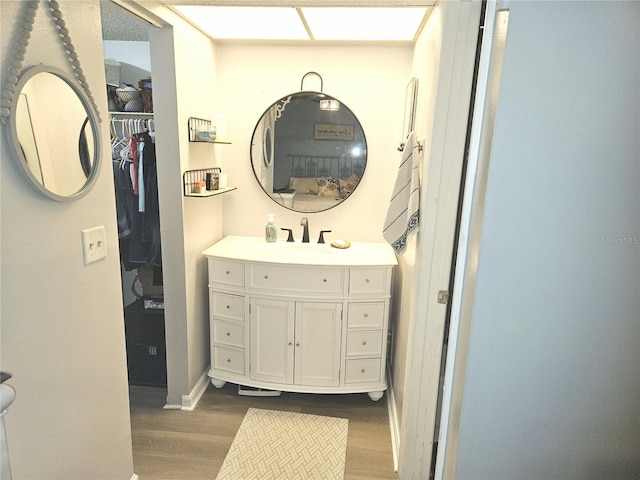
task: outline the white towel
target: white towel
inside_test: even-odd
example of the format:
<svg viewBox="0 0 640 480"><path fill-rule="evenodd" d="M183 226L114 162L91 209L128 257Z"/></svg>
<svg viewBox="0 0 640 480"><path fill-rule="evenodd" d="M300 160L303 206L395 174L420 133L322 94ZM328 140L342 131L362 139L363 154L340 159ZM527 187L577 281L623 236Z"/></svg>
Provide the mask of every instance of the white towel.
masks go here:
<svg viewBox="0 0 640 480"><path fill-rule="evenodd" d="M402 254L406 249L408 239L419 230L419 193L420 189L419 178L419 156L418 145L415 139L415 132L411 132L404 147L401 161L384 223L383 236L398 254Z"/></svg>

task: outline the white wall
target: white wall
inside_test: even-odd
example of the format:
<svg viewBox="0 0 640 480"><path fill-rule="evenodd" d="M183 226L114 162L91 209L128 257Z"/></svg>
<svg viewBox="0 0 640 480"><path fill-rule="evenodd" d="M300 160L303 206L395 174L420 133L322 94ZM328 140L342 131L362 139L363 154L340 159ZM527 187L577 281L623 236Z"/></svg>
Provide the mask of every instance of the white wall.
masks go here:
<svg viewBox="0 0 640 480"><path fill-rule="evenodd" d="M314 242L320 229L332 229L329 239L341 238L362 241L382 241L382 227L400 156L398 150L402 129L405 87L411 75L411 46L356 46L332 45L286 46L269 45L225 44L219 46L218 81L219 88L218 105L227 114L228 134L234 145L224 147L224 171L228 172L230 185L238 186L238 190L224 196L224 234L263 236L268 213L275 213L278 227L293 228L295 237L299 239L301 235L300 218L309 217L310 237ZM324 91L345 103L358 118L364 129L368 146L368 158L363 180L347 201L325 212L306 214L296 213L278 205L266 195L255 180L250 161L250 144L253 131L263 112L274 102L285 95L300 91L301 78L309 71L319 72L324 81ZM318 78L310 75L305 81L304 90L320 90Z"/></svg>
<svg viewBox="0 0 640 480"><path fill-rule="evenodd" d="M640 306L637 295L640 290L640 188L640 56L640 3L628 2L512 2L488 183L460 424L456 479L563 479L638 478L640 474L640 347Z"/></svg>
<svg viewBox="0 0 640 480"><path fill-rule="evenodd" d="M209 328L207 274L207 263L201 252L222 237L222 213L223 197L195 198L183 196L182 175L185 170L208 168L220 164L218 145L188 143L188 117L212 119L216 109L216 49L212 42L165 7L150 2L144 6L172 27L153 30L150 34L156 128L156 145L160 199L160 217L162 238L168 378L168 405L190 408L197 399L198 392L208 384L206 375L209 365Z"/></svg>
<svg viewBox="0 0 640 480"><path fill-rule="evenodd" d="M1 367L15 375L9 382L18 394L5 418L13 476L17 479L130 479L133 475L123 314L122 310L114 190L108 143L107 105L102 57L94 52L102 52L99 1L74 2L72 9L61 1L61 9L84 71L102 114L103 164L94 188L86 197L72 203L59 203L45 197L23 178L8 148L7 126L2 127L0 196L1 206ZM69 65L46 3L41 1L23 66L45 63L69 72ZM22 23L20 16L24 2L3 1L0 7L2 67L2 79L4 85L15 28ZM86 266L82 263L81 229L105 225L108 258ZM63 120L64 106L59 111Z"/></svg>
<svg viewBox="0 0 640 480"><path fill-rule="evenodd" d="M408 243L406 252L398 258L399 265L395 272L394 287L394 335L393 356L391 364L394 393L394 401L399 423L402 424L405 387L407 373L407 362L414 304L413 285L416 274L417 236L413 236ZM418 139L428 148L431 143L431 134L433 126L435 94L438 72L442 34L440 7L434 7L414 47L412 59L412 75L418 79L418 93L415 132ZM421 166L421 181L423 186L428 172L428 157L424 157Z"/></svg>
<svg viewBox="0 0 640 480"><path fill-rule="evenodd" d="M113 59L119 62L127 64L149 72L151 71L151 66L150 43L147 41L127 41L105 40L103 43L103 51L105 59ZM124 79L124 81L133 82L134 87L138 87L137 80L141 79L146 77L137 77L130 79Z"/></svg>

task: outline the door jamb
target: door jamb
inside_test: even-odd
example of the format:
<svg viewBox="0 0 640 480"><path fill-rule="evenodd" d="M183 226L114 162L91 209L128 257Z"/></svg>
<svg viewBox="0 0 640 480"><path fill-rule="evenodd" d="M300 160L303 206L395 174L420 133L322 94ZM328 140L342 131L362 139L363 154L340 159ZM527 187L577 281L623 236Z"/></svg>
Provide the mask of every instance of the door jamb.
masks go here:
<svg viewBox="0 0 640 480"><path fill-rule="evenodd" d="M475 64L479 22L482 3L478 1L441 2L440 7L443 11L442 46L436 96L435 120L429 152L429 173L422 191L420 207L422 213L421 230L418 236L416 278L414 284L416 302L407 362L408 374L405 389L399 458L399 476L403 479L418 479L429 478L432 461L438 390L440 382L440 366L447 306L438 302L438 291L449 286L460 189L460 182L467 132L473 72Z"/></svg>

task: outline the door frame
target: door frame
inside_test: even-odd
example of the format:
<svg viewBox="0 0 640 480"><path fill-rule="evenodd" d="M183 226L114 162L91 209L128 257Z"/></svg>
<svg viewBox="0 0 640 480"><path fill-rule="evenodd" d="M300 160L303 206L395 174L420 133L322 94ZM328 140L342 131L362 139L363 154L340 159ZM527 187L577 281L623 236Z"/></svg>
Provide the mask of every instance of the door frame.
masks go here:
<svg viewBox="0 0 640 480"><path fill-rule="evenodd" d="M442 18L442 43L435 99L435 108L432 137L424 158L429 170L420 197L421 225L417 240L417 254L413 296L416 300L408 349L407 367L408 371L403 400L403 417L400 429L400 444L398 462L398 474L401 479L427 479L431 474L442 354L448 305L438 302L439 291L448 291L450 286L463 169L479 27L483 1L442 2L439 6Z"/></svg>
<svg viewBox="0 0 640 480"><path fill-rule="evenodd" d="M478 73L469 147L467 177L464 187L464 199L461 208L461 220L458 250L459 260L455 266L455 276L451 299L451 316L446 365L444 369L442 404L438 444L439 452L435 462L435 479L454 478L458 443L458 433L466 369L468 345L475 287L477 261L481 235L490 156L507 34L509 11L509 2L504 0L487 0L481 54L479 60Z"/></svg>

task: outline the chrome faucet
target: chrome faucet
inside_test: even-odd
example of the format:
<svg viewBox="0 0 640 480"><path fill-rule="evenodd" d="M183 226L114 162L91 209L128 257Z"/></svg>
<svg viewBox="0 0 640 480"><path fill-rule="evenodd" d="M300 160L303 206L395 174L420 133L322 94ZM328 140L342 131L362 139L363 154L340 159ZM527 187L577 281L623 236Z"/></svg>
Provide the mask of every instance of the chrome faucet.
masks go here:
<svg viewBox="0 0 640 480"><path fill-rule="evenodd" d="M308 220L306 217L302 217L300 225L303 226L303 233L302 242L305 243L309 243L309 233Z"/></svg>

